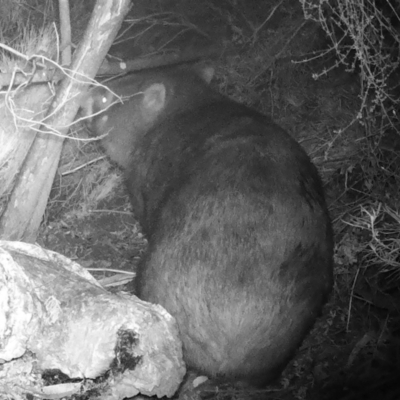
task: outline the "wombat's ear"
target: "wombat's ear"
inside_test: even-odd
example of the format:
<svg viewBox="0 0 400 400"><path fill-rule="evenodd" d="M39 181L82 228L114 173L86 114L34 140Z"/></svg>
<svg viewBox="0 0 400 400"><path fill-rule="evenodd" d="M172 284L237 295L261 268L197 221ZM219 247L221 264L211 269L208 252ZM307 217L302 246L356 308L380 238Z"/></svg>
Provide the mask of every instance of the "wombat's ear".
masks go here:
<svg viewBox="0 0 400 400"><path fill-rule="evenodd" d="M163 109L165 105L166 95L166 89L164 85L160 83L155 83L148 87L144 92L144 96L142 101L142 105L145 111L151 114L157 113Z"/></svg>
<svg viewBox="0 0 400 400"><path fill-rule="evenodd" d="M194 68L195 71L198 75L205 83L209 84L211 81L214 75L215 70L214 69L211 65L207 65L201 64L200 65L196 65Z"/></svg>

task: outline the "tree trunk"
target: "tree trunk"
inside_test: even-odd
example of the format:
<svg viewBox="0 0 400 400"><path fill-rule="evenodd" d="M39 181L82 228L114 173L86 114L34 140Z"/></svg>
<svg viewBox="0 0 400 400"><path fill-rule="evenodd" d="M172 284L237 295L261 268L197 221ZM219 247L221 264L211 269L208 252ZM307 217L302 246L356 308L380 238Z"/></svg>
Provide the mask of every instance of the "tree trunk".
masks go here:
<svg viewBox="0 0 400 400"><path fill-rule="evenodd" d="M62 81L53 102L50 107L40 133L31 132L35 138L27 156L24 161L0 221L0 237L7 239L34 242L46 207L50 191L59 162L63 141L66 136L70 125L78 110L81 92L86 89L87 84L95 75L113 41L129 8L130 0L98 0L81 44L75 53L73 62L67 78Z"/></svg>

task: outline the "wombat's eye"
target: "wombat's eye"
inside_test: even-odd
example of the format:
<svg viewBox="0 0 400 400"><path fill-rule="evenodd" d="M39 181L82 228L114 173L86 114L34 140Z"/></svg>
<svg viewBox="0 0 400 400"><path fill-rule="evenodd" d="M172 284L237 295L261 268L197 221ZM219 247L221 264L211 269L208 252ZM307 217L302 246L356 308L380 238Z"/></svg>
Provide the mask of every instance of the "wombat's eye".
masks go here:
<svg viewBox="0 0 400 400"><path fill-rule="evenodd" d="M104 105L107 101L107 97L105 96L103 96L101 100Z"/></svg>

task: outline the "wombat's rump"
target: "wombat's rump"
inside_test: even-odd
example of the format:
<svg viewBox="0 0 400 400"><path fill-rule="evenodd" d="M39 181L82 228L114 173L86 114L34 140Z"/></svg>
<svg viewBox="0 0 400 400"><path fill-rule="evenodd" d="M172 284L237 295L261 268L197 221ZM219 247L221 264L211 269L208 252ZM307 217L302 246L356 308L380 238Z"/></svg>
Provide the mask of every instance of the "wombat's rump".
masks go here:
<svg viewBox="0 0 400 400"><path fill-rule="evenodd" d="M177 320L183 342L185 360L189 366L206 375L258 385L266 384L281 372L314 323L332 286L332 233L321 184L316 169L298 143L268 118L246 107L223 97L208 87L209 70L197 71L183 67L157 70L130 75L110 83L111 90L123 98L124 102L112 105L116 98L105 89L93 89L85 107L95 112L110 106L105 112L92 120L92 129L96 135L110 133L102 142L109 156L123 168L135 213L148 237L149 249L138 270L137 293L142 299L163 305Z"/></svg>

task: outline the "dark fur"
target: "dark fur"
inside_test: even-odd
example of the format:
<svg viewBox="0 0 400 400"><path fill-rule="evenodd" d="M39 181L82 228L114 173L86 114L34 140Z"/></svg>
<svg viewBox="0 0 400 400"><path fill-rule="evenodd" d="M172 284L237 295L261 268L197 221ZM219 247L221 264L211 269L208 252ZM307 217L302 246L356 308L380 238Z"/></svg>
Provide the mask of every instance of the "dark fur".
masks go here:
<svg viewBox="0 0 400 400"><path fill-rule="evenodd" d="M92 125L95 134L109 133L103 144L111 158L123 167L134 210L149 240L149 249L138 271L137 286L138 294L142 299L163 305L177 320L184 346L184 356L188 366L210 376L262 385L279 375L316 320L332 286L332 235L330 222L318 173L299 144L268 118L244 106L231 101L210 90L207 84L192 70L180 68L141 73L123 78L110 84L112 90L123 96L143 92L118 105L112 107L102 116L94 119ZM159 84L166 88L165 104L159 112L145 105L145 92L152 84ZM97 111L115 99L104 90L96 89L91 94L92 110Z"/></svg>

